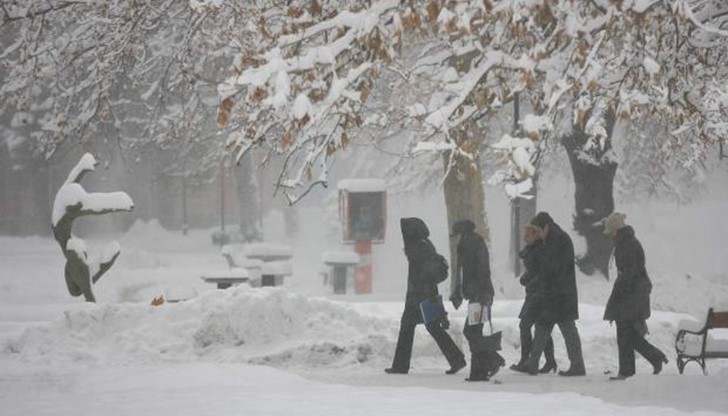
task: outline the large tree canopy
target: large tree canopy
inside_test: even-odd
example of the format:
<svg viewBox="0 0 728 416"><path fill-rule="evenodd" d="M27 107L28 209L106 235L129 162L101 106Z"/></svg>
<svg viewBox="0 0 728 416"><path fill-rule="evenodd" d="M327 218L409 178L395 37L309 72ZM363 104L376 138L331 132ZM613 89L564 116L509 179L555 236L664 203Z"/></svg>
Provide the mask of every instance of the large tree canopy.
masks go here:
<svg viewBox="0 0 728 416"><path fill-rule="evenodd" d="M173 142L183 136L205 148L209 157L196 157L197 163L217 161L224 144L239 158L253 147L263 148L284 160L277 184L293 203L313 185L326 182L330 159L363 129L414 127L419 134L408 135L410 151L446 150L453 163L477 152L467 139L471 125L513 99L515 91L528 103L520 134L500 140L495 146L509 156L510 165L500 178L522 185L534 174L547 137L560 138L575 128L583 130L579 156L597 163L610 155L609 121L646 115L670 126L672 143L687 165L701 159L706 149L727 136L728 90L725 83L728 24L726 4L719 0L386 0L365 2L340 0L242 1L196 0L79 2L68 0L19 0L3 3L0 12L2 31L0 58L2 116L15 126L34 124L33 142L49 156L63 140L89 137L102 125L113 127L121 144L130 148L149 142ZM393 106L374 101L371 92L385 73L400 74L393 86L422 86L411 103L389 97ZM514 196L527 191L527 185L513 187Z"/></svg>
<svg viewBox="0 0 728 416"><path fill-rule="evenodd" d="M335 150L346 147L350 129L375 118L362 116L372 84L383 69L397 68L401 50L414 40L426 39L419 58L403 76L416 83L420 74L437 84L420 101L409 103L405 111L426 130L414 138L413 150L448 149L451 156L474 151L462 148L455 131L512 100L516 91L527 101L532 112L523 118L521 138L506 136L495 146L510 154L510 168L502 178L520 183L534 174L544 137L562 137L576 128L584 131L577 154L598 164L612 156L609 131L617 120L649 115L673 126L674 143L687 143L681 150L687 164L701 157L705 149L725 137L727 109L725 80L726 38L728 32L725 5L717 1L572 1L568 0L440 1L390 1L375 2L330 15L311 13L305 9L289 10L300 26L283 25L267 32L271 46L258 55L242 56L236 64L240 71L220 91L224 116L237 120L241 127L233 142L240 155L252 146L263 146L285 156L287 162L279 185L289 189L326 181L327 160ZM528 190L528 186L514 187L514 195Z"/></svg>

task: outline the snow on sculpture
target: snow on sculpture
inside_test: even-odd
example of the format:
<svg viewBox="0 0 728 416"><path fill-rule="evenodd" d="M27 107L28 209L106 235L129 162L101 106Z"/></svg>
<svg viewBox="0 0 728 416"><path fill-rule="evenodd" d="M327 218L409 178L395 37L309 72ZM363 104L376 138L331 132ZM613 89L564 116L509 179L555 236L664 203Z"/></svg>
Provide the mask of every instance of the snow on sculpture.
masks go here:
<svg viewBox="0 0 728 416"><path fill-rule="evenodd" d="M87 172L93 171L98 163L90 153L86 153L71 171L66 180L59 190L54 201L52 217L52 226L55 238L59 244L67 260L64 272L67 285L70 294L75 297L83 295L87 302L95 302L92 287L109 268L114 264L120 253L120 246L115 242L111 243L95 256L90 256L84 240L72 235L72 226L75 219L87 215L98 215L115 212L126 211L131 211L134 207L132 199L125 192L101 193L87 193L79 183Z"/></svg>

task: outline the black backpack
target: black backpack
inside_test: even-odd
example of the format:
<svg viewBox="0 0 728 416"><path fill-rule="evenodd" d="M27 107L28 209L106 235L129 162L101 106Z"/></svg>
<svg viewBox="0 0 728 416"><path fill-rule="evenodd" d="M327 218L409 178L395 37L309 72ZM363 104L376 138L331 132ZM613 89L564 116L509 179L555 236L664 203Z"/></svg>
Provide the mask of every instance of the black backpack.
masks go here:
<svg viewBox="0 0 728 416"><path fill-rule="evenodd" d="M449 264L446 258L438 253L434 252L423 264L423 272L427 280L428 280L436 284L440 283L446 280L448 276Z"/></svg>

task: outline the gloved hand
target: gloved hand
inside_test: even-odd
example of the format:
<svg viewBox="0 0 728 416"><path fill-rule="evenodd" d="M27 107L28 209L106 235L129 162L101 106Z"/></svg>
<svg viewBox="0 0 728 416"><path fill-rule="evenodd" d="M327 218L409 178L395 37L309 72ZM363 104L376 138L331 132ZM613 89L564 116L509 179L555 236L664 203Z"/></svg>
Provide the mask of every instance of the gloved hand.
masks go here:
<svg viewBox="0 0 728 416"><path fill-rule="evenodd" d="M450 326L450 322L446 315L439 320L439 324L440 328L444 330L448 330Z"/></svg>
<svg viewBox="0 0 728 416"><path fill-rule="evenodd" d="M492 306L493 302L493 296L490 294L486 293L481 295L479 300L480 300L481 305L486 306Z"/></svg>
<svg viewBox="0 0 728 416"><path fill-rule="evenodd" d="M463 302L463 298L460 292L458 291L456 292L451 294L449 299L452 303L454 308L457 310Z"/></svg>

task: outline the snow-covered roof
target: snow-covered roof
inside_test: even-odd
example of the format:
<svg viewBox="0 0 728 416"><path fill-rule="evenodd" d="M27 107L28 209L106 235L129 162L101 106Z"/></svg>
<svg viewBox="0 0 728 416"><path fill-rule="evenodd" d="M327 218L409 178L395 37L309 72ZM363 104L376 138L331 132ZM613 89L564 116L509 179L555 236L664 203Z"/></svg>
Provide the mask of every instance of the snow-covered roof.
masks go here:
<svg viewBox="0 0 728 416"><path fill-rule="evenodd" d="M358 254L354 252L332 251L322 253L322 261L326 264L331 265L335 264L350 265L354 265L359 264L360 258Z"/></svg>
<svg viewBox="0 0 728 416"><path fill-rule="evenodd" d="M203 273L204 274L200 277L204 280L229 279L250 279L250 274L248 270L244 268L232 268L230 269L223 269L215 270Z"/></svg>
<svg viewBox="0 0 728 416"><path fill-rule="evenodd" d="M293 251L291 247L286 245L266 243L252 243L244 246L243 251L246 257L250 258L261 257L292 257Z"/></svg>
<svg viewBox="0 0 728 416"><path fill-rule="evenodd" d="M345 179L338 181L337 185L339 190L345 190L351 192L381 192L386 190L386 182L382 179L368 178L370 179Z"/></svg>
<svg viewBox="0 0 728 416"><path fill-rule="evenodd" d="M274 261L270 262L263 263L261 271L263 275L291 275L292 271L291 264L286 261Z"/></svg>

